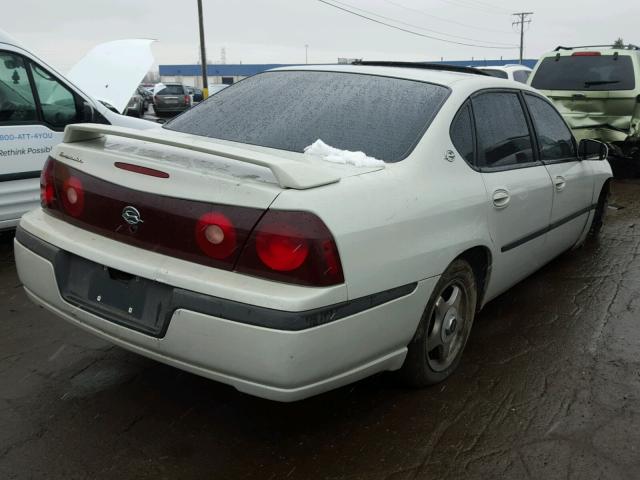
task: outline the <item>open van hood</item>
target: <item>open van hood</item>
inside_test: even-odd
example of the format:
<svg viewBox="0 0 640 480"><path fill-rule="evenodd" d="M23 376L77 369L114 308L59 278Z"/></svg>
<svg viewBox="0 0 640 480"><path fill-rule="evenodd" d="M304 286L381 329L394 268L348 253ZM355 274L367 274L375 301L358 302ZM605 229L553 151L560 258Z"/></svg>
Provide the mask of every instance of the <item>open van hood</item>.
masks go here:
<svg viewBox="0 0 640 480"><path fill-rule="evenodd" d="M122 113L139 84L154 62L151 45L156 40L146 39L127 39L107 42L97 45L75 65L71 69L67 76L70 80L88 94L97 99L102 99L106 101Z"/></svg>

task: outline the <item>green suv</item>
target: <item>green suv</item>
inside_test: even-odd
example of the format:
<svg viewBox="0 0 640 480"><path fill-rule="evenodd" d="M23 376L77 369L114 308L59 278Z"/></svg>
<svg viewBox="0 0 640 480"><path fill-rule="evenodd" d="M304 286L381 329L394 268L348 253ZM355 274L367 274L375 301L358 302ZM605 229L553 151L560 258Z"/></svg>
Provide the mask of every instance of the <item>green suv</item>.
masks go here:
<svg viewBox="0 0 640 480"><path fill-rule="evenodd" d="M559 47L540 58L529 80L529 84L550 98L572 129L576 139L589 138L600 140L609 145L613 159L612 165L619 173L632 171L636 176L640 171L640 47L628 45L618 48L611 46Z"/></svg>

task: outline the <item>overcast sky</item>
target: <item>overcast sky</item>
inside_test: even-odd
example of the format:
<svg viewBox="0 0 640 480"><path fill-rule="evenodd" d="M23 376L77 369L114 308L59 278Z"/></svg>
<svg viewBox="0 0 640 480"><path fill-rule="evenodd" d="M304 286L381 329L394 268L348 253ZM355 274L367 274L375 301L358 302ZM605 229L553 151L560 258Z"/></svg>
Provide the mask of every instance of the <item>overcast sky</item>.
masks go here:
<svg viewBox="0 0 640 480"><path fill-rule="evenodd" d="M519 36L512 27L512 11L533 11L532 21L525 36L525 57L534 58L558 45L574 45L612 43L618 36L629 42L640 43L638 20L640 16L640 0L617 0L614 5L602 0L407 0L353 0L327 1L369 17L426 35L464 43L501 47L492 49L452 44L413 35L366 20L329 6L317 0L203 0L207 53L210 61L220 61L222 47L226 48L226 63L305 63L305 44L309 45L309 63L335 62L338 57L376 59L423 60L517 57ZM153 49L157 63L195 63L198 55L197 0L21 0L3 2L0 27L27 45L46 61L65 72L93 46L104 41L126 38L153 38L158 40Z"/></svg>

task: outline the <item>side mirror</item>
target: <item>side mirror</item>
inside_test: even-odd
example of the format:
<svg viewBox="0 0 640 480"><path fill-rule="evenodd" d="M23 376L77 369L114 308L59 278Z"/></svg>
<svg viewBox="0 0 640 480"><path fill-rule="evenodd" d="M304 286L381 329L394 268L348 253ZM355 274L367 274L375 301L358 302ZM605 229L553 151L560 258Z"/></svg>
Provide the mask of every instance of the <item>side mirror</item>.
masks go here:
<svg viewBox="0 0 640 480"><path fill-rule="evenodd" d="M578 149L578 156L581 160L592 159L605 160L608 156L608 148L606 144L602 142L596 140L590 139L583 139L579 142Z"/></svg>
<svg viewBox="0 0 640 480"><path fill-rule="evenodd" d="M94 110L92 106L86 102L83 103L82 114L82 120L83 122L92 123L94 120Z"/></svg>

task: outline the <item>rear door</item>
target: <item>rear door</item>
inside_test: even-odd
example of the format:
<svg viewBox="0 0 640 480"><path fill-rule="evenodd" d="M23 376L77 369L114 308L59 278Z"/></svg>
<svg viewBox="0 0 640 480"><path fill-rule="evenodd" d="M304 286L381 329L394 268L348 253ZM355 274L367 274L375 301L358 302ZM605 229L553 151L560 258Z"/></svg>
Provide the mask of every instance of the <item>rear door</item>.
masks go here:
<svg viewBox="0 0 640 480"><path fill-rule="evenodd" d="M553 205L547 242L547 249L556 256L574 245L584 231L591 207L594 185L594 178L590 171L590 162L578 160L575 141L570 130L556 109L545 99L537 95L526 93L524 97L530 114L536 135L539 157L549 173L553 184Z"/></svg>
<svg viewBox="0 0 640 480"><path fill-rule="evenodd" d="M480 171L486 188L489 205L488 212L490 229L496 252L492 268L492 280L487 293L488 298L497 295L534 271L547 261L549 256L545 249L546 235L552 207L553 188L547 170L537 158L532 137L521 94L515 90L488 90L474 95L471 101L477 139L476 168Z"/></svg>

